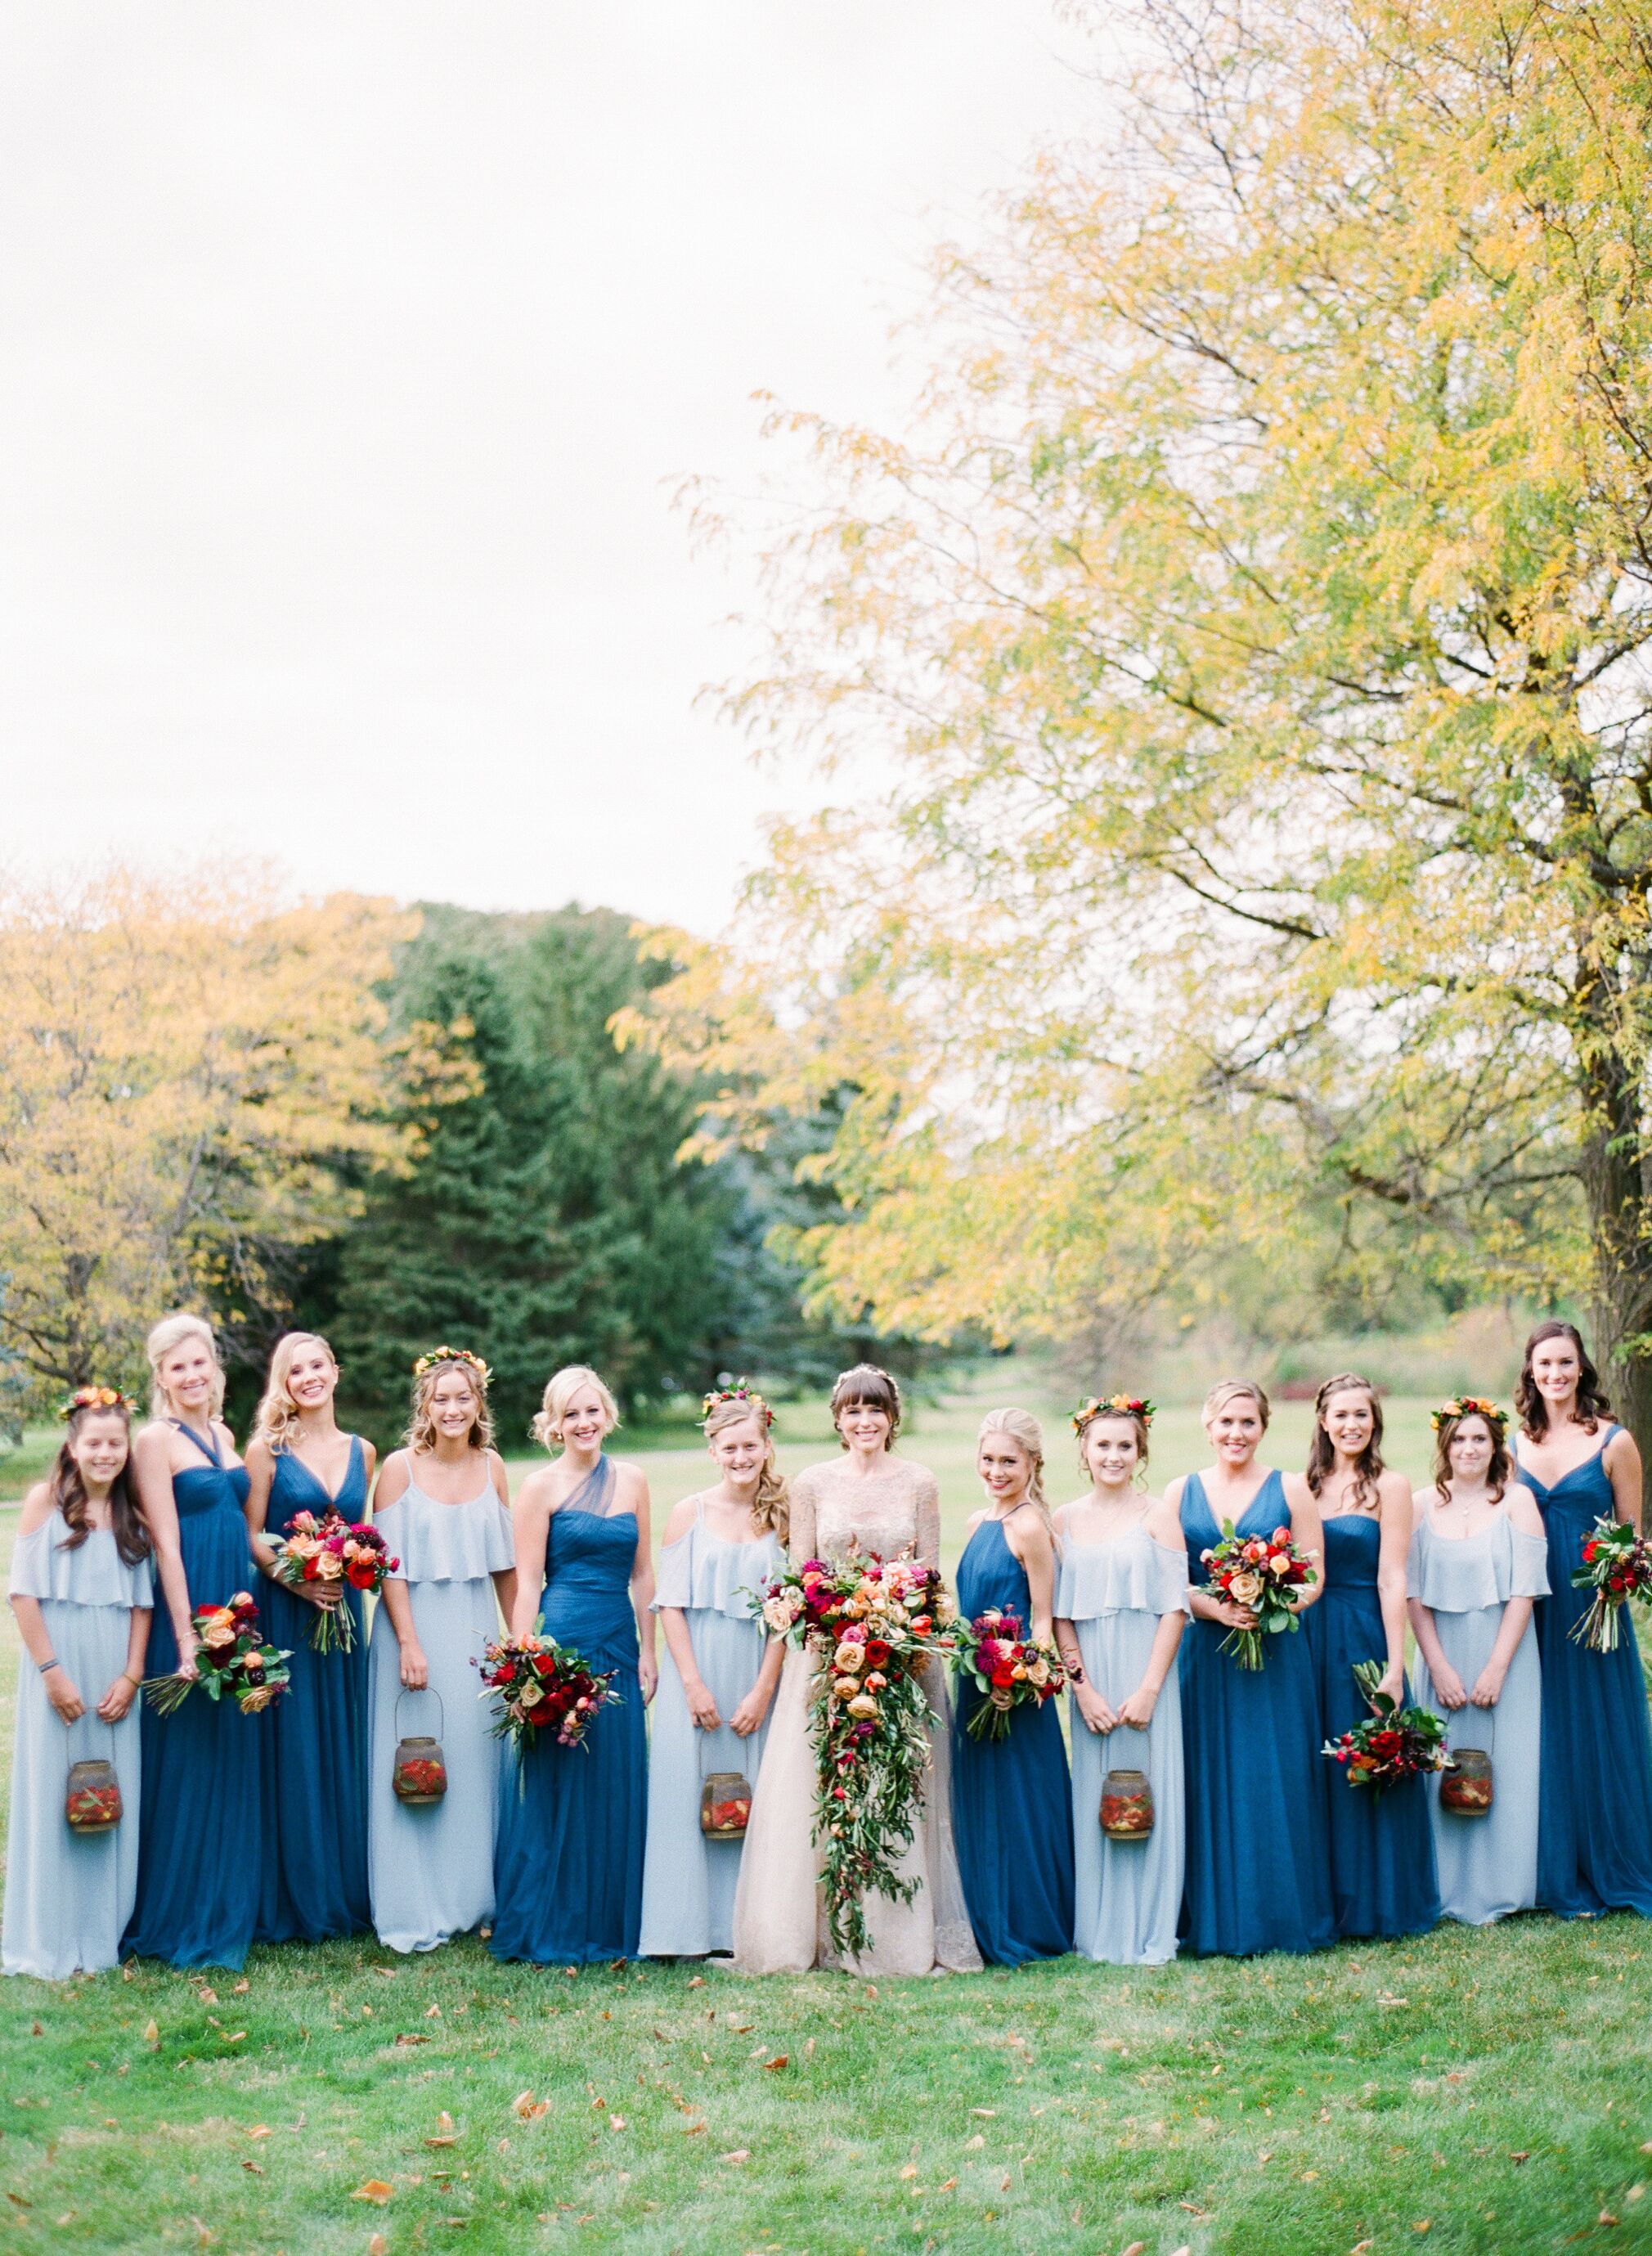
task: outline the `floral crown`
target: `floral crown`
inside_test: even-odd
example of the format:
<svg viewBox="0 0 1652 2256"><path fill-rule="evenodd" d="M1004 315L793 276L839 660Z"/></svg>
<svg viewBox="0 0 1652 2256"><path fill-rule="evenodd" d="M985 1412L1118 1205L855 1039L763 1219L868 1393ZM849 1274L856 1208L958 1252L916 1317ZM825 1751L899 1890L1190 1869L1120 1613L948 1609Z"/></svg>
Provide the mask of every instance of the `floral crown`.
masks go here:
<svg viewBox="0 0 1652 2256"><path fill-rule="evenodd" d="M1507 1422L1507 1413L1492 1400L1465 1394L1447 1401L1431 1413L1431 1422L1433 1431L1438 1434L1445 1423L1473 1414L1480 1415L1500 1435Z"/></svg>
<svg viewBox="0 0 1652 2256"><path fill-rule="evenodd" d="M1150 1399L1119 1392L1105 1398L1092 1397L1072 1414L1072 1424L1075 1435L1082 1435L1086 1426L1098 1417L1108 1414L1123 1414L1138 1419L1143 1426L1150 1428L1156 1406Z"/></svg>
<svg viewBox="0 0 1652 2256"><path fill-rule="evenodd" d="M703 1426L717 1407L728 1401L748 1406L754 1414L761 1416L766 1431L774 1424L774 1414L763 1397L742 1376L733 1387L718 1389L708 1392L703 1396L700 1421Z"/></svg>
<svg viewBox="0 0 1652 2256"><path fill-rule="evenodd" d="M444 1344L417 1359L412 1367L415 1378L421 1378L440 1364L452 1363L464 1364L475 1373L484 1390L490 1384L493 1372L482 1358L470 1350Z"/></svg>
<svg viewBox="0 0 1652 2256"><path fill-rule="evenodd" d="M134 1399L117 1388L106 1385L88 1385L79 1388L60 1400L56 1407L56 1415L60 1421L67 1422L78 1413L88 1410L120 1410L130 1415L137 1406Z"/></svg>

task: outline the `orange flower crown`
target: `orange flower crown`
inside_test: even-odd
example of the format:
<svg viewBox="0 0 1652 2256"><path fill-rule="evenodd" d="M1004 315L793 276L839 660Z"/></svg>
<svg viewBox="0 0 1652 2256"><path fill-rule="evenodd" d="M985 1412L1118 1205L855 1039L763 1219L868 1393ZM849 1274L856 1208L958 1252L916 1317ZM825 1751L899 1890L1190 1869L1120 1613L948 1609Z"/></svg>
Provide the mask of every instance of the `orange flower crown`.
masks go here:
<svg viewBox="0 0 1652 2256"><path fill-rule="evenodd" d="M1149 1428L1157 1407L1150 1399L1119 1392L1106 1398L1089 1398L1072 1417L1072 1425L1075 1435L1082 1435L1087 1425L1098 1417L1108 1414L1122 1414L1138 1418L1144 1427Z"/></svg>
<svg viewBox="0 0 1652 2256"><path fill-rule="evenodd" d="M1470 1395L1465 1395L1447 1401L1431 1413L1431 1425L1437 1435L1445 1422L1476 1414L1483 1418L1492 1428L1495 1436L1500 1439L1507 1423L1507 1413L1493 1401Z"/></svg>
<svg viewBox="0 0 1652 2256"><path fill-rule="evenodd" d="M137 1406L134 1399L117 1388L99 1385L83 1385L61 1399L57 1406L56 1415L60 1421L67 1422L78 1413L88 1410L121 1410L130 1416Z"/></svg>
<svg viewBox="0 0 1652 2256"><path fill-rule="evenodd" d="M484 1361L469 1350L442 1344L434 1350L418 1358L412 1367L415 1378L421 1378L442 1364L453 1363L464 1364L475 1374L483 1390L491 1383L492 1372Z"/></svg>
<svg viewBox="0 0 1652 2256"><path fill-rule="evenodd" d="M703 1426L716 1408L725 1402L739 1403L749 1406L753 1414L761 1416L766 1431L775 1423L773 1412L763 1397L742 1377L731 1388L721 1388L708 1392L703 1396L700 1422Z"/></svg>

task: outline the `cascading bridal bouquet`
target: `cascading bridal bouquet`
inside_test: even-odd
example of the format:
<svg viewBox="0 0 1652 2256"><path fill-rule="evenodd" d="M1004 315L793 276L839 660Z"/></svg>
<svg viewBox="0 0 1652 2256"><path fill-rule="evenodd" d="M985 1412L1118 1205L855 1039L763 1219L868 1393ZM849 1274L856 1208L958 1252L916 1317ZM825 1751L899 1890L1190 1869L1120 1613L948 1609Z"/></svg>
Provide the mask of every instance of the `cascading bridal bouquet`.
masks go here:
<svg viewBox="0 0 1652 2256"><path fill-rule="evenodd" d="M341 1589L346 1585L364 1594L376 1594L401 1562L389 1553L382 1535L371 1523L348 1523L334 1510L320 1517L303 1510L294 1514L282 1534L267 1538L278 1555L271 1570L272 1580L296 1592L311 1584ZM341 1599L315 1607L316 1619L309 1632L309 1642L317 1652L352 1651L355 1640L354 1624L348 1607Z"/></svg>
<svg viewBox="0 0 1652 2256"><path fill-rule="evenodd" d="M248 1591L236 1592L226 1605L199 1607L191 1617L199 1642L195 1656L198 1675L193 1680L174 1674L145 1680L143 1689L151 1706L163 1716L173 1713L197 1686L214 1703L231 1698L243 1714L258 1713L274 1703L288 1688L290 1649L277 1649L266 1642L259 1628L259 1610Z"/></svg>
<svg viewBox="0 0 1652 2256"><path fill-rule="evenodd" d="M1252 1672L1263 1667L1263 1637L1283 1631L1297 1632L1300 1622L1291 1598L1318 1578L1309 1555L1294 1546L1289 1526L1278 1526L1269 1538L1240 1538L1231 1519L1223 1521L1223 1540L1200 1555L1209 1571L1206 1592L1248 1609L1256 1616L1255 1626L1231 1629L1218 1649L1233 1653L1238 1667Z"/></svg>
<svg viewBox="0 0 1652 2256"><path fill-rule="evenodd" d="M818 1773L814 1831L823 1858L822 1882L831 1942L840 1956L853 1956L868 1945L864 1902L870 1893L910 1904L918 1884L897 1872L898 1858L913 1842L931 1759L930 1730L935 1717L921 1677L927 1662L950 1653L954 1609L938 1570L905 1558L891 1561L853 1553L840 1563L813 1560L784 1571L756 1599L756 1609L770 1630L813 1655L818 1670L811 1689L811 1730Z"/></svg>
<svg viewBox="0 0 1652 2256"><path fill-rule="evenodd" d="M1622 1611L1626 1600L1652 1601L1652 1543L1625 1523L1610 1517L1598 1519L1581 1548L1583 1563L1570 1577L1573 1587L1593 1590L1592 1603L1568 1634L1590 1651L1606 1653L1617 1650Z"/></svg>
<svg viewBox="0 0 1652 2256"><path fill-rule="evenodd" d="M950 1659L960 1679L972 1681L981 1696L966 1727L972 1737L1001 1739L1009 1736L1014 1710L1030 1703L1040 1706L1063 1690L1066 1678L1055 1646L1027 1638L1020 1617L995 1608L987 1610L957 1632Z"/></svg>

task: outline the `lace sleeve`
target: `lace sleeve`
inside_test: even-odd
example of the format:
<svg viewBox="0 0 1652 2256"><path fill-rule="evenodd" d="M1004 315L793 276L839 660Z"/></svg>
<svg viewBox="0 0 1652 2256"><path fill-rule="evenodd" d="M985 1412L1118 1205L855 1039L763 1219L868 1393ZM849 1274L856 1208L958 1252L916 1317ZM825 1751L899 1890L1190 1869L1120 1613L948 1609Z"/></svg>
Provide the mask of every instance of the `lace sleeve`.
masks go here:
<svg viewBox="0 0 1652 2256"><path fill-rule="evenodd" d="M930 1566L938 1566L940 1532L940 1511L938 1484L932 1473L922 1467L915 1467L916 1555L920 1563Z"/></svg>
<svg viewBox="0 0 1652 2256"><path fill-rule="evenodd" d="M798 1565L817 1555L817 1498L811 1469L799 1475L790 1491L788 1548L792 1564Z"/></svg>

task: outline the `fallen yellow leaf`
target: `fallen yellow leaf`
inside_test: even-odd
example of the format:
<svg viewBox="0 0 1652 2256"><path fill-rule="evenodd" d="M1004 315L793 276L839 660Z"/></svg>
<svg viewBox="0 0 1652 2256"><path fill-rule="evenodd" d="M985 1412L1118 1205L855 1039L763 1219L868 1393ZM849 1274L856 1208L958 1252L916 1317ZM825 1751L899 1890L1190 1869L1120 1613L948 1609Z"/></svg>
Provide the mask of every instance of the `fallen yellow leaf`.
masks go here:
<svg viewBox="0 0 1652 2256"><path fill-rule="evenodd" d="M219 2001L216 1992L210 1986L203 1985L198 1992L199 2000L205 2005L215 2006Z"/></svg>
<svg viewBox="0 0 1652 2256"><path fill-rule="evenodd" d="M762 2063L765 2071L773 2072L783 2070L789 2065L789 2055L782 2054Z"/></svg>
<svg viewBox="0 0 1652 2256"><path fill-rule="evenodd" d="M390 2183L378 2179L369 2178L351 2194L351 2198L383 2205L392 2197L394 2189Z"/></svg>
<svg viewBox="0 0 1652 2256"><path fill-rule="evenodd" d="M159 2033L157 2021L151 2018L146 2025L144 2034L144 2041L151 2046L158 2045Z"/></svg>
<svg viewBox="0 0 1652 2256"><path fill-rule="evenodd" d="M375 2233L370 2238L369 2244L369 2256L389 2256L390 2244L386 2237L381 2233Z"/></svg>
<svg viewBox="0 0 1652 2256"><path fill-rule="evenodd" d="M977 2133L966 2142L967 2149L974 2150L984 2148L985 2142L984 2134Z"/></svg>
<svg viewBox="0 0 1652 2256"><path fill-rule="evenodd" d="M903 2168L899 2175L903 2181L915 2179L918 2174L917 2165L910 2164Z"/></svg>
<svg viewBox="0 0 1652 2256"><path fill-rule="evenodd" d="M719 2158L724 2161L734 2164L742 2164L749 2159L749 2149L739 2148L724 2154Z"/></svg>

